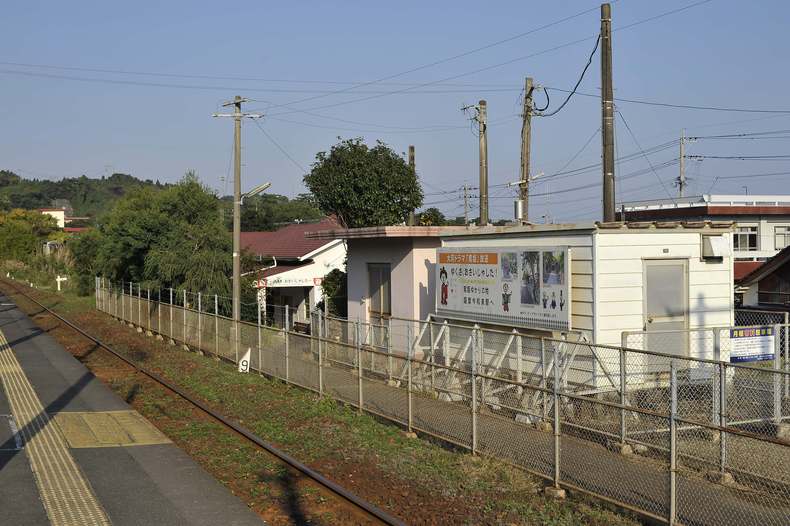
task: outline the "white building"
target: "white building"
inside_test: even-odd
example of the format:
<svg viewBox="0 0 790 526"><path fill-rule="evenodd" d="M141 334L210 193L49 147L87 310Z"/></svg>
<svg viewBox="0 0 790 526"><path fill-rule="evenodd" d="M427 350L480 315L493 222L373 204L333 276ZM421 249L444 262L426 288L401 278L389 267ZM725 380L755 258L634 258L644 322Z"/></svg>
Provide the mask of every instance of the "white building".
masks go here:
<svg viewBox="0 0 790 526"><path fill-rule="evenodd" d="M255 273L260 288L265 287L267 296L267 308L270 316L283 316L277 306L287 306L291 308L295 321L302 322L309 320L309 311L323 299L321 284L323 277L334 269L343 270L346 254L346 247L342 240L318 240L305 238L305 232L338 226L332 219L325 219L316 223L294 223L274 231L241 233L241 243L243 248L257 257L261 263L261 270Z"/></svg>
<svg viewBox="0 0 790 526"><path fill-rule="evenodd" d="M758 267L765 261L790 244L790 195L702 195L682 198L627 202L622 205L627 221L701 221L705 220L718 221L731 221L736 223L736 234L733 239L733 245L735 261L735 278L739 279Z"/></svg>
<svg viewBox="0 0 790 526"><path fill-rule="evenodd" d="M66 210L63 208L40 208L39 210L42 214L50 216L54 218L57 224L58 228L64 228L66 223Z"/></svg>

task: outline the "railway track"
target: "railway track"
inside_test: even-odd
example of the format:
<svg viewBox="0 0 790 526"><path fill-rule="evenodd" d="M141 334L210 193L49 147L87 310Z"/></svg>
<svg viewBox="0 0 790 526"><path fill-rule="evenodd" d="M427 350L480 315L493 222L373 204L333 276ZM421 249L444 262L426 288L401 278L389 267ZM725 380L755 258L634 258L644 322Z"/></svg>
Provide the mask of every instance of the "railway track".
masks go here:
<svg viewBox="0 0 790 526"><path fill-rule="evenodd" d="M132 359L117 351L105 342L94 336L34 298L15 283L1 280L17 293L77 333L135 370L187 402L225 427L231 430L259 448L273 456L283 463L299 472L340 499L348 503L373 520L382 524L396 526L405 526L404 522L334 482L258 436L234 420L213 409L201 401L193 397L171 381L142 366Z"/></svg>

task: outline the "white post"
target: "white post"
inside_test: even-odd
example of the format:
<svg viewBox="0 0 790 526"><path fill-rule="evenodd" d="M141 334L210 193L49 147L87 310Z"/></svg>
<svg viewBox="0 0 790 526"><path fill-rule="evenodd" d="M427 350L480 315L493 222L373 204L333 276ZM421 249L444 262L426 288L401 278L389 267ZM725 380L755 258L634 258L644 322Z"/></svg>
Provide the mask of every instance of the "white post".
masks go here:
<svg viewBox="0 0 790 526"><path fill-rule="evenodd" d="M157 304L157 333L161 335L163 331L162 332L161 321L161 304L162 306L161 297L161 289L162 288L158 287Z"/></svg>
<svg viewBox="0 0 790 526"><path fill-rule="evenodd" d="M143 327L141 315L142 311L141 308L142 304L141 299L141 286L138 282L138 300L137 304L138 318L138 327Z"/></svg>
<svg viewBox="0 0 790 526"><path fill-rule="evenodd" d="M123 299L124 292L125 288L124 289L123 281L121 281L120 295L121 311L121 321L125 321L125 303Z"/></svg>
<svg viewBox="0 0 790 526"><path fill-rule="evenodd" d="M719 400L719 424L722 428L726 426L726 409L727 405L726 390L726 365L723 361L718 364L719 374L719 390L718 394ZM723 430L719 432L720 438L719 442L720 448L720 472L723 474L726 470L726 434Z"/></svg>
<svg viewBox="0 0 790 526"><path fill-rule="evenodd" d="M151 306L150 289L147 289L147 329L151 331Z"/></svg>
<svg viewBox="0 0 790 526"><path fill-rule="evenodd" d="M129 286L130 284L129 291L129 310L128 321L129 323L133 323L133 310L132 306L133 290L133 284L130 280Z"/></svg>
<svg viewBox="0 0 790 526"><path fill-rule="evenodd" d="M627 356L624 344L620 351L620 403L623 407L620 411L620 433L622 446L626 444L627 435L626 422L626 414L624 406L626 405L626 394L627 376L626 372ZM626 340L625 335L623 335L623 339Z"/></svg>
<svg viewBox="0 0 790 526"><path fill-rule="evenodd" d="M387 379L389 383L392 379L393 362L392 353L392 319L388 317L387 324L387 339L386 343L387 355Z"/></svg>
<svg viewBox="0 0 790 526"><path fill-rule="evenodd" d="M545 338L540 338L540 353L541 375L541 386L544 390L541 392L542 406L542 417L544 422L547 422L548 416L548 394L545 390L547 388L547 380L546 359Z"/></svg>
<svg viewBox="0 0 790 526"><path fill-rule="evenodd" d="M325 318L322 323L322 314L320 310L317 311L318 323L318 327L319 329L317 337L318 355L318 377L319 395L323 395L323 363L322 340L322 330L326 323ZM326 345L326 342L324 342L324 349Z"/></svg>
<svg viewBox="0 0 790 526"><path fill-rule="evenodd" d="M361 414L363 406L363 385L362 380L363 376L362 361L362 350L360 338L359 327L359 322L356 323L357 341L357 364L358 386L358 410Z"/></svg>

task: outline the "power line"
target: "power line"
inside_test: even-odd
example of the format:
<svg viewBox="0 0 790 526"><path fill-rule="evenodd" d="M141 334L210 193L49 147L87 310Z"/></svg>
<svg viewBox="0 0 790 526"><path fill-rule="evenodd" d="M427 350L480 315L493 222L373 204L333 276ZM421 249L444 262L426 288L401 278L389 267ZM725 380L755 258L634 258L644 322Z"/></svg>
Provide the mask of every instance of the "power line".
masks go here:
<svg viewBox="0 0 790 526"><path fill-rule="evenodd" d="M580 12L518 34L465 52L428 63L393 74L336 91L330 94L310 97L274 106L277 107L286 107L333 95L346 93L359 88L386 81L451 61L512 41L554 26L584 15L597 9L597 7L585 10ZM432 85L437 82L429 82L417 86Z"/></svg>
<svg viewBox="0 0 790 526"><path fill-rule="evenodd" d="M508 60L503 62L454 75L437 80L418 84L412 88L405 88L391 91L385 94L368 96L311 108L307 111L323 109L341 106L405 92L413 89L441 83L497 68L517 62L525 60L594 39L598 38L597 34L567 42L533 53ZM683 7L672 10L637 21L612 30L619 31L681 12L706 3L713 0L702 0ZM271 114L271 116L275 116L304 111L304 110L291 109L283 112ZM285 107L302 101L296 101L289 103L276 105L271 107Z"/></svg>
<svg viewBox="0 0 790 526"><path fill-rule="evenodd" d="M733 179L746 178L767 177L783 175L790 175L790 172L772 172L770 173L765 173L753 174L730 176L720 176L715 179Z"/></svg>
<svg viewBox="0 0 790 526"><path fill-rule="evenodd" d="M551 112L547 113L543 113L542 110L534 114L541 117L550 117L560 112L570 100L576 92L584 77L600 44L601 37L600 32L597 38L593 49L589 57L587 62L582 71L581 74L574 87L560 106ZM544 111L549 105L549 99L548 92L545 92L547 99L546 107L544 107Z"/></svg>
<svg viewBox="0 0 790 526"><path fill-rule="evenodd" d="M743 108L695 105L680 104L638 99L614 97L615 102L629 103L670 108L714 111L771 114L790 114L790 110L766 109ZM546 86L544 89L567 93L571 93L571 90ZM601 95L576 91L577 95L596 98L600 98Z"/></svg>
<svg viewBox="0 0 790 526"><path fill-rule="evenodd" d="M618 109L617 112L634 142L637 146L650 167L653 173L660 183L667 195L674 204L675 200L674 199L666 187L662 179L658 175L653 167L652 163L642 150L641 146L635 136L629 125L622 114Z"/></svg>
<svg viewBox="0 0 790 526"><path fill-rule="evenodd" d="M786 155L757 155L753 156L745 155L721 156L713 155L689 155L685 158L699 160L707 159L730 160L756 160L767 161L786 160L790 160L790 155Z"/></svg>
<svg viewBox="0 0 790 526"><path fill-rule="evenodd" d="M302 174L306 174L308 171L285 150L256 120L253 119L252 121L257 127L288 159L300 170Z"/></svg>

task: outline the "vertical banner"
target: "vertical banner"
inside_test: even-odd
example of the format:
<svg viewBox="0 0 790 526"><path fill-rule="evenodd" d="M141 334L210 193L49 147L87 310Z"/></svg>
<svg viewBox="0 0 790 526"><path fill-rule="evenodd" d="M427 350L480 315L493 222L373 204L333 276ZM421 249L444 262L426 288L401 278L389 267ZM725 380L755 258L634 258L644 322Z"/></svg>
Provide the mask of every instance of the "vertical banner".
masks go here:
<svg viewBox="0 0 790 526"><path fill-rule="evenodd" d="M437 250L436 280L437 286L436 310L438 315L499 324L564 331L570 330L571 287L570 282L570 249L566 247L510 247L506 248L443 248Z"/></svg>

